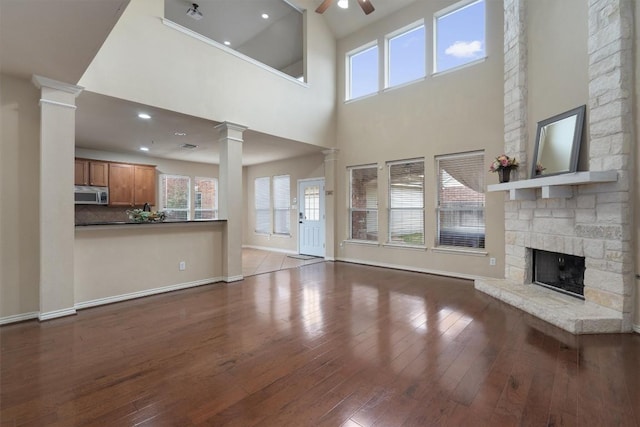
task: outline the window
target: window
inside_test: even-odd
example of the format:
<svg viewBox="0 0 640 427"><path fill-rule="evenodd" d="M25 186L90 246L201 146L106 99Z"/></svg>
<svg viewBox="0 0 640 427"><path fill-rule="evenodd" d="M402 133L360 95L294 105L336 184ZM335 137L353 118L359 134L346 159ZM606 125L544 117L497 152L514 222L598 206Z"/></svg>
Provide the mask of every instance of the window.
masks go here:
<svg viewBox="0 0 640 427"><path fill-rule="evenodd" d="M375 43L361 48L351 53L347 54L348 64L348 77L347 100L356 98L378 92L379 83L378 76L378 47Z"/></svg>
<svg viewBox="0 0 640 427"><path fill-rule="evenodd" d="M403 30L399 33L388 37L387 42L388 66L387 83L387 87L391 87L415 80L425 76L425 43L425 28L423 24L408 30Z"/></svg>
<svg viewBox="0 0 640 427"><path fill-rule="evenodd" d="M209 178L195 177L195 212L194 219L214 219L218 218L218 180L214 178Z"/></svg>
<svg viewBox="0 0 640 427"><path fill-rule="evenodd" d="M389 175L389 243L405 245L424 245L424 159L388 163Z"/></svg>
<svg viewBox="0 0 640 427"><path fill-rule="evenodd" d="M439 12L435 16L435 58L434 71L439 73L465 64L486 57L485 46L485 0L470 1L461 2Z"/></svg>
<svg viewBox="0 0 640 427"><path fill-rule="evenodd" d="M438 245L477 248L485 248L485 233L484 210L485 203L484 186L484 157L482 152L477 152L437 157L436 161L438 170L438 203L437 207L438 227Z"/></svg>
<svg viewBox="0 0 640 427"><path fill-rule="evenodd" d="M364 166L349 168L350 182L350 231L349 238L355 240L378 241L378 194L377 165Z"/></svg>
<svg viewBox="0 0 640 427"><path fill-rule="evenodd" d="M255 179L254 184L255 214L255 232L258 233L270 234L270 187L270 177L261 177Z"/></svg>
<svg viewBox="0 0 640 427"><path fill-rule="evenodd" d="M309 185L304 187L304 208L303 219L311 221L320 221L320 186L316 185Z"/></svg>
<svg viewBox="0 0 640 427"><path fill-rule="evenodd" d="M190 177L186 176L170 175L162 174L160 177L160 209L166 213L168 219L181 220L190 220Z"/></svg>
<svg viewBox="0 0 640 427"><path fill-rule="evenodd" d="M274 234L290 234L290 221L291 217L290 212L290 179L289 175L284 175L282 176L274 176L273 179L274 201L273 208L273 220L274 218L273 230Z"/></svg>

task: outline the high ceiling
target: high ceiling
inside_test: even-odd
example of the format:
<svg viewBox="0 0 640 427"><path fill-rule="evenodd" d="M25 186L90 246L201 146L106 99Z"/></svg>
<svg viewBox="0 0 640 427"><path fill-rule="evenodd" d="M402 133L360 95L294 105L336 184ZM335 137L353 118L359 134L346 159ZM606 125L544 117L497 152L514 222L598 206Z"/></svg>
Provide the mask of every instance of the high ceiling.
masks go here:
<svg viewBox="0 0 640 427"><path fill-rule="evenodd" d="M0 0L0 72L28 79L35 74L69 83L77 83L128 4L130 0ZM77 99L77 146L85 148L140 153L139 148L143 144L151 149L149 156L213 163L218 163L217 136L214 122L84 91ZM321 150L321 148L248 130L243 145L243 163L247 165L300 156ZM339 9L335 3L323 15L336 37L340 38L409 4L415 0L373 0L376 11L366 17L354 0L348 9ZM148 112L153 118L143 123L136 115L141 110ZM179 147L185 143L197 145L196 149L188 151ZM245 2L260 2L257 0L232 0L239 6ZM315 10L322 0L308 0ZM246 27L237 25L238 31L246 35Z"/></svg>

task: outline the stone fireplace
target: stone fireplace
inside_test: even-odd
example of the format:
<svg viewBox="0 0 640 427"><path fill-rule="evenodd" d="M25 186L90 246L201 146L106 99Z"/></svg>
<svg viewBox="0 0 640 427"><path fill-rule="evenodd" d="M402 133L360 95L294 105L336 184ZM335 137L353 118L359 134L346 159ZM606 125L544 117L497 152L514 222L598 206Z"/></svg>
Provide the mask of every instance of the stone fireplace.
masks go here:
<svg viewBox="0 0 640 427"><path fill-rule="evenodd" d="M632 231L633 217L633 159L631 146L633 142L632 103L629 93L633 93L632 34L628 29L633 27L630 2L622 0L590 0L588 8L588 92L586 130L588 144L582 146L584 158L588 158L588 171L527 180L528 167L521 167L519 180L513 183L490 185L488 191L505 191L505 279L476 279L476 288L572 333L628 332L632 330L634 271ZM504 99L505 153L522 160L520 164L526 164L529 147L527 116L528 102L526 0L505 0L505 72ZM536 250L576 257L584 262L581 299L533 284L535 280L533 257Z"/></svg>

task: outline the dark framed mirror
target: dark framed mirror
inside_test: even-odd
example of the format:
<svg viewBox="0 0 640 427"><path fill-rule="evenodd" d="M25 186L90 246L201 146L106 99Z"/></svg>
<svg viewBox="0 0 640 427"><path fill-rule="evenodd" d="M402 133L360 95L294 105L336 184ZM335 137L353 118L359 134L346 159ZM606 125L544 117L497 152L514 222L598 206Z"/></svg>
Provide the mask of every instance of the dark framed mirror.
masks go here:
<svg viewBox="0 0 640 427"><path fill-rule="evenodd" d="M586 106L584 105L539 122L538 122L532 166L531 178L535 178L566 173L576 172L582 137Z"/></svg>

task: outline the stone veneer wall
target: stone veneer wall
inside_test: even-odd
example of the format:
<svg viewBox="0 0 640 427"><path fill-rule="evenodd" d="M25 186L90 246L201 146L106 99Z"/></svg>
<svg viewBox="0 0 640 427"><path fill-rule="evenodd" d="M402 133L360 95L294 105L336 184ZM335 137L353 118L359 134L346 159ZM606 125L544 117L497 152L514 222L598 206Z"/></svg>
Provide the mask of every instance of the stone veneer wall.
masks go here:
<svg viewBox="0 0 640 427"><path fill-rule="evenodd" d="M618 170L618 181L613 183L583 185L575 187L573 197L565 199L538 199L534 201L505 201L505 277L518 283L529 283L531 279L532 248L586 257L585 300L612 309L622 315L622 331L631 331L633 310L634 263L633 256L633 203L632 185L634 169L632 148L633 136L632 98L633 94L633 9L632 0L589 0L588 48L589 62L589 98L587 120L590 138L589 167L591 171ZM504 90L505 152L522 159L521 174L526 174L527 102L526 0L505 0L505 86Z"/></svg>

